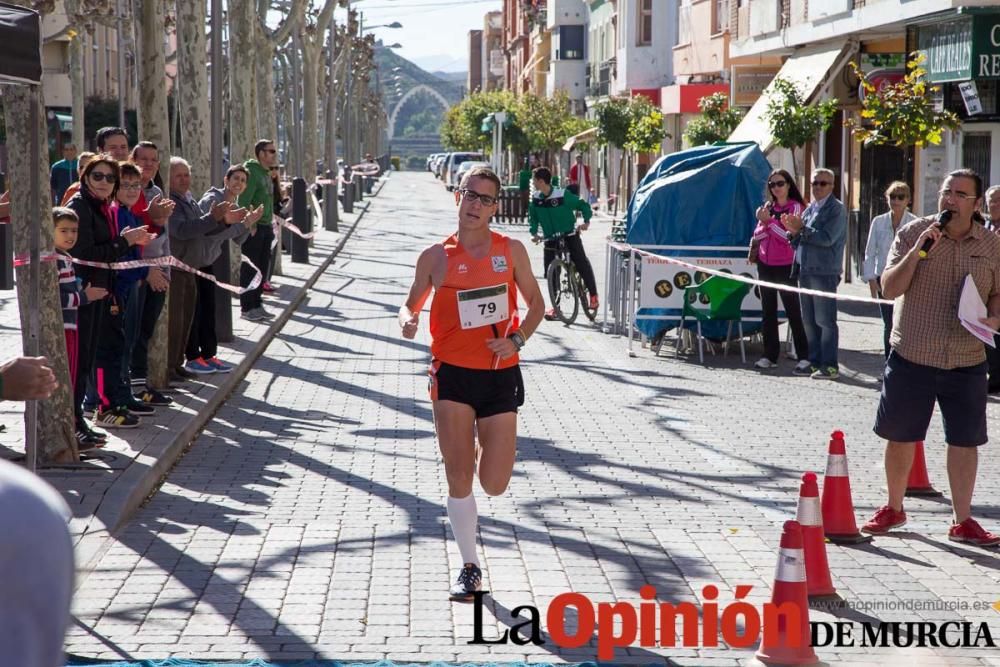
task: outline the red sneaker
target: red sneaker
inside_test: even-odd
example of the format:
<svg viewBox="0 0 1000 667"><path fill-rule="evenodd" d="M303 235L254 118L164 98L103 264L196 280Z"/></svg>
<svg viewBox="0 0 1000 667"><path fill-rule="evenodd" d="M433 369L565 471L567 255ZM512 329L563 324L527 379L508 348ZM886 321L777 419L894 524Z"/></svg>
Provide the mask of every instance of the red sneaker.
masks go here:
<svg viewBox="0 0 1000 667"><path fill-rule="evenodd" d="M948 534L948 539L955 542L972 544L978 546L992 546L1000 544L1000 537L984 529L972 518L970 517L961 523L952 525Z"/></svg>
<svg viewBox="0 0 1000 667"><path fill-rule="evenodd" d="M905 525L907 521L905 511L897 511L887 505L877 510L872 519L865 524L860 531L870 534L877 535L885 534L892 529Z"/></svg>
<svg viewBox="0 0 1000 667"><path fill-rule="evenodd" d="M543 316L545 320L552 321L556 320L557 318L556 312L554 308L550 308L545 312L544 316Z"/></svg>
<svg viewBox="0 0 1000 667"><path fill-rule="evenodd" d="M272 293L276 291L269 281L264 281L262 284L262 291L268 293Z"/></svg>
<svg viewBox="0 0 1000 667"><path fill-rule="evenodd" d="M598 310L599 305L598 297L595 295L591 295L589 301L589 308L592 310Z"/></svg>

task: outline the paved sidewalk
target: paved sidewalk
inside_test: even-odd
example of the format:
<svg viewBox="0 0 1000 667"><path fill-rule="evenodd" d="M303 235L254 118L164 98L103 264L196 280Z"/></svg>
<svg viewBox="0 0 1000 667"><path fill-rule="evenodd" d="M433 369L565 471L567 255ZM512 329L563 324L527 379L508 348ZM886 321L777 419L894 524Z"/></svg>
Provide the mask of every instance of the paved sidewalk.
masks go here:
<svg viewBox="0 0 1000 667"><path fill-rule="evenodd" d="M418 250L454 230L454 202L427 173L394 174L339 256L147 505L134 517L78 591L68 650L90 657L307 658L480 661L574 661L595 659L594 644L559 651L546 633L544 646L471 645L473 608L447 602L446 589L461 563L447 528L444 506L446 492L426 390L427 330L413 342L400 338L396 318ZM573 590L598 601L641 602L639 588L651 583L660 602L701 602L703 585L717 585L720 605L732 600L736 585L753 585L750 602L769 600L780 526L794 515L800 473L825 468L827 437L834 428L846 432L857 516L861 519L883 502L880 443L871 432L881 354L881 322L873 312L853 308L842 317L844 378L836 383L793 377L790 363L765 375L740 364L739 357L655 357L637 344L637 358L625 356L625 341L590 326L544 323L523 352L527 402L521 414L518 461L508 493L493 499L478 491L485 584L494 596L486 615L487 638L511 627L510 609L531 604L543 612L554 595ZM911 500L907 530L860 547L828 547L835 586L852 602L899 605L911 600L994 603L1000 596L997 552L955 545L944 540L950 508L939 500ZM817 648L820 658L834 665L1000 665L995 652L967 649L858 649ZM737 665L752 655L747 650L635 648L617 652L617 664ZM1000 638L997 611L865 610L837 612L846 619L985 621ZM1000 464L988 447L983 453L976 512L987 527L1000 530ZM926 452L933 482L946 491L940 423L934 420ZM600 222L584 236L600 281L604 277ZM541 249L529 246L536 272L541 275ZM837 620L816 611L812 620Z"/></svg>
<svg viewBox="0 0 1000 667"><path fill-rule="evenodd" d="M78 566L84 574L108 545L109 533L132 514L197 434L203 424L232 390L232 385L245 374L280 326L280 317L273 323L252 323L240 319L239 297L233 296L233 342L220 344L219 357L237 366L232 373L204 375L167 391L176 400L172 406L158 409L152 418L143 418L137 429L108 429L110 437L107 446L88 454L85 460L74 464L57 464L41 467L38 473L60 492L73 511L70 528L76 545ZM265 306L277 315L302 298L303 288L343 242L369 205L366 199L352 214L342 214L338 233L322 231L315 237L308 264L291 263L290 255L284 255L281 274L273 280L278 292L265 297ZM0 401L0 458L23 460L25 436L22 403ZM10 351L22 348L16 289L0 295L0 346Z"/></svg>

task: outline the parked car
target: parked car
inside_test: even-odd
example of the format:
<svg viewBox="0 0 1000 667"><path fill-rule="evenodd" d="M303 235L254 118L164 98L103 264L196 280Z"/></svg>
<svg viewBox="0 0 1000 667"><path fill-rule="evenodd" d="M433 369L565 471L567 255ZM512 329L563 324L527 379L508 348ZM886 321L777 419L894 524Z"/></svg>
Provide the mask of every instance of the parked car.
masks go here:
<svg viewBox="0 0 1000 667"><path fill-rule="evenodd" d="M426 170L433 173L433 165L435 161L438 157L442 155L441 153L433 153L428 156L426 162Z"/></svg>
<svg viewBox="0 0 1000 667"><path fill-rule="evenodd" d="M482 153L462 152L455 152L448 155L442 169L442 178L448 191L454 190L457 186L455 175L460 164L467 161L483 161L484 157Z"/></svg>
<svg viewBox="0 0 1000 667"><path fill-rule="evenodd" d="M472 169L478 167L489 167L490 163L483 161L465 161L460 164L457 169L455 174L455 178L453 186L456 188L460 185L465 174Z"/></svg>
<svg viewBox="0 0 1000 667"><path fill-rule="evenodd" d="M446 159L449 154L447 153L442 153L436 158L432 164L432 170L436 178L442 178L442 169Z"/></svg>

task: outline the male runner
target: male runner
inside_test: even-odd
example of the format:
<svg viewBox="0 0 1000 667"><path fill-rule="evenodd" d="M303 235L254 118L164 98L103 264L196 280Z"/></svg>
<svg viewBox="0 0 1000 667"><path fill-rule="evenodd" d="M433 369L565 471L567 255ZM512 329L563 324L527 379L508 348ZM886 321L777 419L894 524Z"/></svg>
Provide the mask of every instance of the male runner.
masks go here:
<svg viewBox="0 0 1000 667"><path fill-rule="evenodd" d="M502 495L510 481L516 453L517 409L524 401L518 353L543 318L544 302L523 243L490 230L489 222L496 209L502 183L492 169L482 167L469 170L455 195L459 205L457 233L423 251L417 261L414 280L407 299L398 314L403 337L411 340L416 335L420 313L433 288L430 322L431 345L430 392L439 445L444 461L449 490L447 512L464 565L449 593L452 600L469 601L482 584L476 549L477 509L473 493L473 477L477 469L475 438L477 433L480 446L478 473L481 486L488 495ZM519 323L517 300L519 291L528 307L524 321Z"/></svg>

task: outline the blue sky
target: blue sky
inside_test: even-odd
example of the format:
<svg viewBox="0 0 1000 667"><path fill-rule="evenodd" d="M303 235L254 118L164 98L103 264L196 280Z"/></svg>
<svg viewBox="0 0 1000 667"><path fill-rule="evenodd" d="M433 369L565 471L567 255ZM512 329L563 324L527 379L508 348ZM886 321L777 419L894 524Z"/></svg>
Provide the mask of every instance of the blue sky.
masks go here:
<svg viewBox="0 0 1000 667"><path fill-rule="evenodd" d="M482 28L484 15L489 11L500 10L502 6L501 0L352 0L352 6L363 12L365 25L380 25L398 21L404 26L399 29L378 28L373 31L376 37L388 44L399 42L403 47L396 50L398 54L429 70L462 71L467 70L468 50L468 31ZM339 10L337 21L343 20L344 10Z"/></svg>

